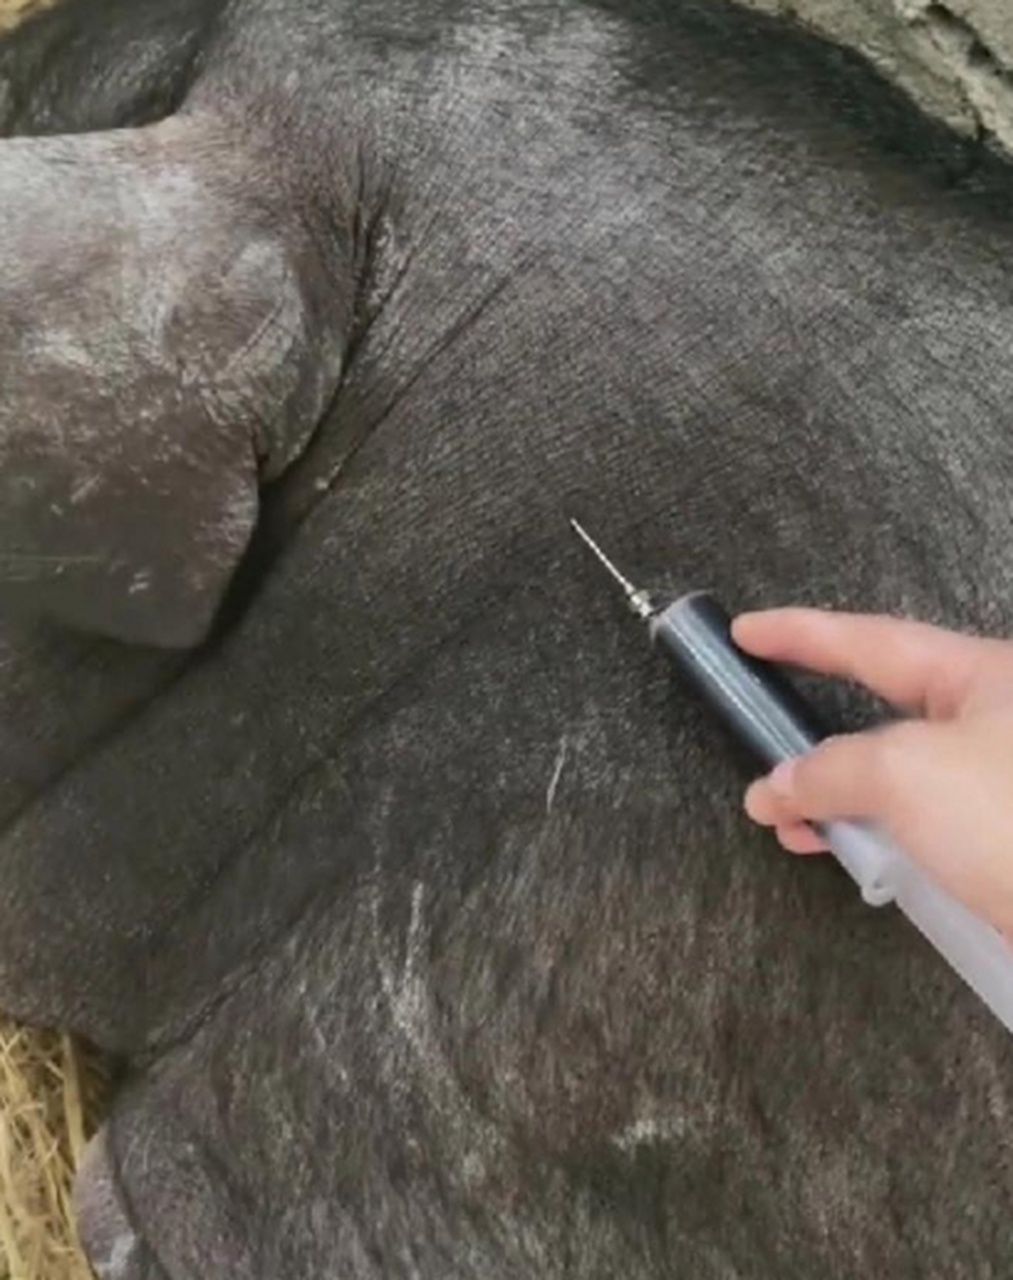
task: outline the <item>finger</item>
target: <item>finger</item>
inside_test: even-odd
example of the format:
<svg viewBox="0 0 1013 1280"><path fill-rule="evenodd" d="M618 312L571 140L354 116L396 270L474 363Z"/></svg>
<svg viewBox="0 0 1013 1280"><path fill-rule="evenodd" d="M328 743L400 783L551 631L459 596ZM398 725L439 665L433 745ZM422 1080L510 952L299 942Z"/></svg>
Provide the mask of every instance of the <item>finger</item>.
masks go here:
<svg viewBox="0 0 1013 1280"><path fill-rule="evenodd" d="M892 725L882 729L828 739L808 754L779 766L770 776L754 784L747 794L747 813L765 825L788 826L802 821L823 822L835 819L872 819L889 825L894 816L907 805L909 794L921 782L923 765L942 726L934 726L924 721Z"/></svg>
<svg viewBox="0 0 1013 1280"><path fill-rule="evenodd" d="M752 783L745 793L744 806L747 815L753 822L766 826L776 826L779 819L790 809L790 803L771 786L768 776Z"/></svg>
<svg viewBox="0 0 1013 1280"><path fill-rule="evenodd" d="M900 708L932 718L951 717L963 704L974 681L995 676L1008 680L1013 674L1013 645L955 633L923 623L884 616L851 614L812 609L792 608L740 615L733 624L733 637L744 649L758 656L857 681Z"/></svg>
<svg viewBox="0 0 1013 1280"><path fill-rule="evenodd" d="M807 823L792 823L779 826L775 830L780 844L789 852L799 855L810 856L826 852L828 848L827 843Z"/></svg>
<svg viewBox="0 0 1013 1280"><path fill-rule="evenodd" d="M786 820L783 815L791 808L783 799L776 796L764 779L750 786L745 798L745 808L749 817L760 825L775 827L778 840L790 853L809 854L823 852L828 848L826 841L807 823L793 818Z"/></svg>

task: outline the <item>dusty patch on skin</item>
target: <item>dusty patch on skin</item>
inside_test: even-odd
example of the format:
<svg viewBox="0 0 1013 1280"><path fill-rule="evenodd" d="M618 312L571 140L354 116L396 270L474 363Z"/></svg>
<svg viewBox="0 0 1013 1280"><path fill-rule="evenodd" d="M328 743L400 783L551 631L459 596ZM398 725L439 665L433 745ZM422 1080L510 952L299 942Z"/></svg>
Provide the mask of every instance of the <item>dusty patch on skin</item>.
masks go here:
<svg viewBox="0 0 1013 1280"><path fill-rule="evenodd" d="M129 1221L116 1186L107 1133L104 1129L91 1142L81 1161L76 1200L78 1221L98 1280L123 1280L127 1275L135 1274L143 1246Z"/></svg>
<svg viewBox="0 0 1013 1280"><path fill-rule="evenodd" d="M214 117L191 113L142 129L7 141L0 152L0 186L20 197L0 204L0 231L7 267L0 304L0 335L8 370L0 403L0 541L18 558L12 572L0 571L2 604L79 629L159 647L191 647L204 639L257 522L259 484L275 480L302 454L341 377L346 304L322 282L341 272L322 260L311 237L279 207L260 209L257 171L237 156L234 133Z"/></svg>

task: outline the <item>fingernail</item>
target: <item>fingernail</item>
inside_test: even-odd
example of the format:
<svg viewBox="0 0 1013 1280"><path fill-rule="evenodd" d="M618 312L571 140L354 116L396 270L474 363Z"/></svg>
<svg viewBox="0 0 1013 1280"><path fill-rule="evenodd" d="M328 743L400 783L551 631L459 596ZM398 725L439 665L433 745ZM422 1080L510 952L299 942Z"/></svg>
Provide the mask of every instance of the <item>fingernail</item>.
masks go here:
<svg viewBox="0 0 1013 1280"><path fill-rule="evenodd" d="M744 798L744 806L746 814L752 821L764 826L771 826L776 822L781 808L779 800L770 789L767 779L761 779L754 782L748 789Z"/></svg>
<svg viewBox="0 0 1013 1280"><path fill-rule="evenodd" d="M775 794L781 797L786 797L790 795L793 789L796 760L792 759L783 762L776 766L767 779L768 785Z"/></svg>
<svg viewBox="0 0 1013 1280"><path fill-rule="evenodd" d="M731 628L733 639L744 639L743 631L747 633L752 625L752 619L756 616L754 612L746 612L736 616L733 620Z"/></svg>

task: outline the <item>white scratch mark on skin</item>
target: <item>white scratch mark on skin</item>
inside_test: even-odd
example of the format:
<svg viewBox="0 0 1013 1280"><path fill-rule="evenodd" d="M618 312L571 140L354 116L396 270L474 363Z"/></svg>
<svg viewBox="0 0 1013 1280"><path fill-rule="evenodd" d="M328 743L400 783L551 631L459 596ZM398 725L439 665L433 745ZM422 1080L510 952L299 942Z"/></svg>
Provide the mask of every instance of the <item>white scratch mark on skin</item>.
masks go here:
<svg viewBox="0 0 1013 1280"><path fill-rule="evenodd" d="M501 1138L494 1127L477 1114L462 1086L440 1034L427 959L428 929L425 914L425 884L420 880L413 885L409 921L404 944L404 957L398 973L390 960L380 921L382 870L378 859L371 905L373 940L381 985L395 1030L409 1048L418 1068L420 1088L438 1120L439 1130L457 1156L459 1172L466 1186L482 1185L492 1168L502 1166L506 1156Z"/></svg>
<svg viewBox="0 0 1013 1280"><path fill-rule="evenodd" d="M613 1145L625 1152L634 1150L641 1145L671 1142L679 1139L685 1135L686 1125L684 1118L643 1117L634 1121L612 1139Z"/></svg>
<svg viewBox="0 0 1013 1280"><path fill-rule="evenodd" d="M124 1234L115 1239L109 1259L100 1270L104 1280L118 1280L127 1274L127 1267L132 1261L137 1248L138 1241L136 1236L132 1234Z"/></svg>
<svg viewBox="0 0 1013 1280"><path fill-rule="evenodd" d="M76 556L59 554L0 553L0 581L8 583L19 583L36 582L50 578L63 576L69 568L92 565L100 561L100 557L92 555L80 555Z"/></svg>
<svg viewBox="0 0 1013 1280"><path fill-rule="evenodd" d="M78 505L100 489L102 482L100 475L93 475L85 479L75 482L70 492L70 505Z"/></svg>
<svg viewBox="0 0 1013 1280"><path fill-rule="evenodd" d="M424 885L419 881L413 886L410 918L405 947L405 960L400 980L396 979L389 964L382 962L380 966L381 978L392 1012L395 1024L423 1057L430 1057L433 1046L430 1025L430 1010L421 963L424 938Z"/></svg>
<svg viewBox="0 0 1013 1280"><path fill-rule="evenodd" d="M569 749L569 739L565 734L561 739L552 774L546 794L546 812L550 813L554 803L559 783L566 761Z"/></svg>
<svg viewBox="0 0 1013 1280"><path fill-rule="evenodd" d="M423 938L422 934L423 924L422 910L424 897L424 884L420 881L413 886L410 921L406 949L405 976L408 981L415 975L418 964Z"/></svg>
<svg viewBox="0 0 1013 1280"><path fill-rule="evenodd" d="M29 336L27 347L30 355L40 357L74 371L89 373L93 370L95 362L94 354L76 333L70 330L53 326L48 328L34 329Z"/></svg>
<svg viewBox="0 0 1013 1280"><path fill-rule="evenodd" d="M147 1131L141 1130L130 1135L124 1147L121 1169L124 1181L128 1172L132 1173L135 1167L142 1179L148 1172L151 1162L151 1151L155 1137L154 1131Z"/></svg>

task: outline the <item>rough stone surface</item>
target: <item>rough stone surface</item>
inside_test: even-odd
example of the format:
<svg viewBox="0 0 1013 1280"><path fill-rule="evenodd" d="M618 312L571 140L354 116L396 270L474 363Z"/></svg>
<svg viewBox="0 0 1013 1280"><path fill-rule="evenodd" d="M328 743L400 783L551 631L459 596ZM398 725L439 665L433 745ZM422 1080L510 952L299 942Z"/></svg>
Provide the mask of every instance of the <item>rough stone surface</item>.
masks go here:
<svg viewBox="0 0 1013 1280"><path fill-rule="evenodd" d="M792 17L827 36L860 50L877 68L900 85L926 109L962 133L989 137L1013 155L1013 4L1008 0L948 0L947 4L919 0L743 0L749 6L775 14Z"/></svg>

